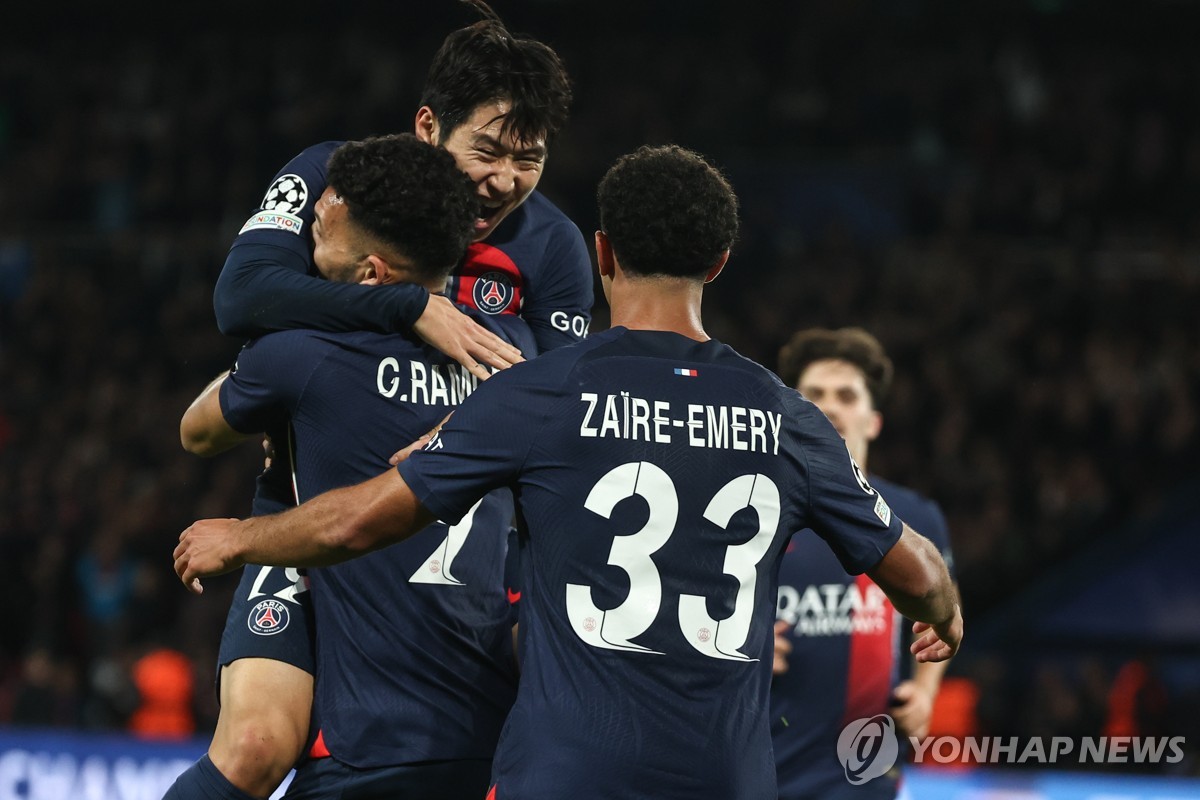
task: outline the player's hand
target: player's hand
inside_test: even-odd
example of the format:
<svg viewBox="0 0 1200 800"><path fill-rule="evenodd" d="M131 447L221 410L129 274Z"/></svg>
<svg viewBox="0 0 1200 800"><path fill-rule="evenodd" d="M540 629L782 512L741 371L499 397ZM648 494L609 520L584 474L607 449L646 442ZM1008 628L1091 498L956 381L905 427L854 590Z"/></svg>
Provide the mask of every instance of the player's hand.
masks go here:
<svg viewBox="0 0 1200 800"><path fill-rule="evenodd" d="M264 436L263 443L262 443L264 454L264 470L269 470L275 455L275 451L272 439L268 436Z"/></svg>
<svg viewBox="0 0 1200 800"><path fill-rule="evenodd" d="M214 576L228 572L244 564L236 552L235 526L239 524L239 519L200 519L183 532L179 538L180 543L174 550L174 563L175 571L189 591L199 595L204 591L199 578Z"/></svg>
<svg viewBox="0 0 1200 800"><path fill-rule="evenodd" d="M449 299L441 295L431 294L426 308L413 326L413 331L425 341L443 353L459 362L472 374L482 381L491 376L487 366L502 370L524 360L519 350L479 324L455 307Z"/></svg>
<svg viewBox="0 0 1200 800"><path fill-rule="evenodd" d="M904 736L920 738L927 736L933 708L934 699L928 689L912 680L906 680L897 685L892 694L893 705L889 712Z"/></svg>
<svg viewBox="0 0 1200 800"><path fill-rule="evenodd" d="M912 630L916 638L910 647L910 651L919 663L944 661L952 657L958 652L963 636L963 621L959 605L955 604L953 615L947 620L936 625L920 622L914 622Z"/></svg>
<svg viewBox="0 0 1200 800"><path fill-rule="evenodd" d="M395 466L404 461L414 452L424 447L440 430L453 414L452 410L431 430L410 444L393 454L389 459L389 464Z"/></svg>
<svg viewBox="0 0 1200 800"><path fill-rule="evenodd" d="M791 641L785 636L791 625L785 620L776 620L774 627L774 654L772 675L780 675L786 673L789 668L789 657L793 649Z"/></svg>

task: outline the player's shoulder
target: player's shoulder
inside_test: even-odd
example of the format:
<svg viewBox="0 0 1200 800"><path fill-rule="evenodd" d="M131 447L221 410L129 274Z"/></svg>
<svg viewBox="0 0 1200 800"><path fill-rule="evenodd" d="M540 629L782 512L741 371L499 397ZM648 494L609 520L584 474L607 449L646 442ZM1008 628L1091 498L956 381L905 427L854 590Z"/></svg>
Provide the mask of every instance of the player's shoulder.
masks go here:
<svg viewBox="0 0 1200 800"><path fill-rule="evenodd" d="M544 239L547 247L562 246L562 242L570 239L583 243L582 233L578 227L568 216L543 194L535 190L510 218L514 224L510 238Z"/></svg>
<svg viewBox="0 0 1200 800"><path fill-rule="evenodd" d="M243 346L242 353L252 353L256 358L269 357L293 360L317 349L324 349L334 345L337 334L305 329L292 329L272 332L250 340Z"/></svg>
<svg viewBox="0 0 1200 800"><path fill-rule="evenodd" d="M471 306L456 303L456 307L472 318L477 323L486 328L517 348L527 358L531 358L538 353L537 345L532 331L528 324L522 317L512 314L489 314Z"/></svg>

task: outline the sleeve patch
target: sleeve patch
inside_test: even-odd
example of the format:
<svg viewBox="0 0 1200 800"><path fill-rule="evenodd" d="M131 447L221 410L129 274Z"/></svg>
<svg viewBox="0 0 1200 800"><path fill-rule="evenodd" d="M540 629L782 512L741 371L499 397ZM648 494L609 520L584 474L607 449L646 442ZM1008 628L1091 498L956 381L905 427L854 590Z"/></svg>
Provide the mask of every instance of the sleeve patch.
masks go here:
<svg viewBox="0 0 1200 800"><path fill-rule="evenodd" d="M881 495L878 495L874 508L874 513L881 521L885 526L889 526L892 515L890 508Z"/></svg>
<svg viewBox="0 0 1200 800"><path fill-rule="evenodd" d="M290 213L263 211L251 216L242 227L238 235L254 230L271 229L287 231L300 236L305 221Z"/></svg>
<svg viewBox="0 0 1200 800"><path fill-rule="evenodd" d="M309 191L304 179L294 173L290 173L279 176L270 187L264 197L261 208L265 211L272 211L287 214L296 214L304 208L309 197Z"/></svg>

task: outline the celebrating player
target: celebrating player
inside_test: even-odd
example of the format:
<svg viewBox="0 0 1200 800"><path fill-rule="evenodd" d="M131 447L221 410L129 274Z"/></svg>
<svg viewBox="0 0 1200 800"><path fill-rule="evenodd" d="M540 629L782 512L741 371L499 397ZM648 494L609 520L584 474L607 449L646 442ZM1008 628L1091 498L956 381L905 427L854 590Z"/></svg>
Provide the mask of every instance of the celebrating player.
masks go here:
<svg viewBox="0 0 1200 800"><path fill-rule="evenodd" d="M314 204L326 189L326 161L338 142L329 142L306 149L275 176L259 210L242 226L218 281L213 302L223 332L254 337L275 330L304 327L332 331L364 330L386 332L412 330L483 379L489 374L484 364L500 368L521 359L520 352L455 307L450 298L495 318L520 314L533 331L540 351L572 342L586 334L593 297L590 260L579 229L535 189L545 164L547 142L564 124L571 95L569 80L554 50L536 40L512 35L483 1L468 0L486 19L450 34L433 59L416 119L416 136L446 149L475 183L478 206L466 258L456 267L444 297L413 283L371 287L321 280L313 264ZM221 782L252 797L269 795L304 751L309 728L308 697L312 696L311 658L298 621L306 614L307 595L290 593L290 572L246 570L230 610L218 663L222 709L208 754ZM253 513L271 513L293 504L285 436L271 430L278 458L259 480ZM294 641L280 634L242 635L259 598L283 591L293 618ZM213 797L194 774L185 772L175 789L195 783L194 793L179 797Z"/></svg>
<svg viewBox="0 0 1200 800"><path fill-rule="evenodd" d="M174 567L186 585L199 592L199 579L249 562L320 565L344 561L409 536L435 518L458 520L489 490L510 485L517 500L523 582L520 687L495 755L492 794L496 799L566 797L759 798L776 796L768 705L778 564L791 533L809 527L825 537L849 572L867 571L902 613L924 621L911 648L919 661L946 659L956 652L963 632L955 592L937 549L901 522L857 474L844 443L822 413L768 371L706 335L699 315L703 289L724 267L737 229L737 199L721 174L696 153L671 146L641 149L615 163L599 186L598 266L612 310L613 329L502 372L480 386L425 448L375 479L326 493L278 516L199 521L181 534Z"/></svg>
<svg viewBox="0 0 1200 800"><path fill-rule="evenodd" d="M946 662L916 663L911 679L900 681L899 619L884 593L866 576L849 576L836 560L810 536L799 535L786 548L780 571L778 618L787 654L777 652L776 674L771 689L773 740L781 799L834 798L895 798L898 788L899 768L870 782L851 786L835 749L841 730L852 720L890 713L903 737L925 737ZM780 351L779 376L825 413L844 440L856 464L866 471L869 446L883 428L880 408L891 386L893 366L877 339L861 328L813 329L798 331ZM908 489L871 475L870 484L899 517L933 541L949 564L951 560L946 522L937 504Z"/></svg>
<svg viewBox="0 0 1200 800"><path fill-rule="evenodd" d="M446 798L480 798L486 790L494 747L516 688L509 607L504 592L505 539L491 533L507 531L512 514L512 495L502 490L485 497L458 526L435 524L398 546L343 565L308 572L316 634L315 671L311 665L302 610L295 610L296 574L279 591L267 591L273 567L253 569L254 583L222 644L230 650L253 649L257 637L268 637L295 649L298 669L272 660L270 666L299 680L318 673L313 717L321 729L320 754L333 757L304 760L288 793L295 797L332 797L351 786L383 793L414 792ZM478 382L466 369L408 335L289 331L270 334L246 345L232 373L211 385L185 413L180 432L188 448L207 456L223 451L259 431L286 429L294 442L296 491L301 499L370 477L386 465L395 442L411 440L434 427ZM468 243L475 211L472 187L449 155L408 134L343 144L330 157L329 184L315 205L314 260L328 280L382 286L410 280L437 293ZM534 347L528 327L516 316L490 318L473 312L517 346ZM223 781L209 758L192 769L223 797L247 797ZM264 700L283 707L296 700L276 686L256 685ZM187 797L187 781L182 781L167 797ZM399 617L413 622L403 627L379 622Z"/></svg>
<svg viewBox="0 0 1200 800"><path fill-rule="evenodd" d="M431 64L414 125L417 137L449 150L477 186L479 209L467 258L455 269L446 296L430 295L422 286L397 284L376 292L357 285L329 283L311 273L304 233L312 223L312 202L325 189L324 163L336 142L307 148L278 172L257 212L245 223L229 254L215 287L214 302L219 328L226 334L251 337L275 330L301 328L413 332L463 364L479 378L487 379L487 366L502 368L522 358L507 344L454 307L455 301L491 314L519 314L528 322L542 351L584 338L593 300L590 258L578 227L536 190L546 162L548 141L565 123L572 94L568 77L557 54L545 43L511 34L483 0L464 0L486 18L447 36Z"/></svg>

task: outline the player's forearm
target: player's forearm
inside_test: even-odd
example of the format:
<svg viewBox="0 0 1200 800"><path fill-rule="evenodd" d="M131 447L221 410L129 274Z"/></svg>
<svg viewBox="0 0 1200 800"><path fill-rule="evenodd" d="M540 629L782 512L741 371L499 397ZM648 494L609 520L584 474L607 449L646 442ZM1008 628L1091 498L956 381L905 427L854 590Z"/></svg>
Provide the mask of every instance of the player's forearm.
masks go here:
<svg viewBox="0 0 1200 800"><path fill-rule="evenodd" d="M307 274L303 267L293 261L295 254L268 246L239 246L231 251L214 290L214 307L219 329L227 335L256 336L279 330L310 328L335 332L361 330L380 332L409 331L424 310L430 296L425 289L412 284L372 287L332 282Z"/></svg>
<svg viewBox="0 0 1200 800"><path fill-rule="evenodd" d="M433 516L418 503L394 469L361 484L329 491L285 512L247 519L240 523L234 537L240 562L281 566L325 566L349 560L408 537L433 521Z"/></svg>
<svg viewBox="0 0 1200 800"><path fill-rule="evenodd" d="M906 525L902 536L879 564L867 573L878 584L901 614L912 619L936 625L948 621L955 615L958 599L956 590L945 563L934 545L927 539L914 531Z"/></svg>

